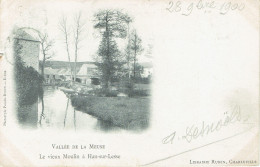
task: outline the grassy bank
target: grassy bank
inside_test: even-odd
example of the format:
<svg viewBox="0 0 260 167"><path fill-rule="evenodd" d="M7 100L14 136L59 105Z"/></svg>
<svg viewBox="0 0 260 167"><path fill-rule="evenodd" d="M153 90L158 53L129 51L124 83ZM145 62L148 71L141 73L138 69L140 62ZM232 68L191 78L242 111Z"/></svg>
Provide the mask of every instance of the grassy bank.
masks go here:
<svg viewBox="0 0 260 167"><path fill-rule="evenodd" d="M126 129L135 130L139 130L147 128L149 123L149 115L150 99L147 97L140 98L118 97L111 97L81 96L73 96L71 99L73 105L76 109L89 114L101 120L112 123L114 125Z"/></svg>

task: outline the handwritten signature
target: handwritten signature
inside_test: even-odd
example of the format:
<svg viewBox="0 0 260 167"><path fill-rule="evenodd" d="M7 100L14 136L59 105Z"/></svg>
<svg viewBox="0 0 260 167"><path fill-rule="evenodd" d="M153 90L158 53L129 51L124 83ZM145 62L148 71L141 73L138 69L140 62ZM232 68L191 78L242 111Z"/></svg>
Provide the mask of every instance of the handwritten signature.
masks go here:
<svg viewBox="0 0 260 167"><path fill-rule="evenodd" d="M229 115L227 112L223 114L226 116L215 123L211 123L207 124L203 121L200 126L192 125L193 126L188 126L186 129L185 135L181 136L181 139L186 141L190 143L191 141L200 137L202 137L221 130L222 129L233 123L237 122L241 122L245 123L245 120L246 122L248 118L244 119L241 118L241 113L240 106L236 105L233 110ZM162 143L165 144L172 144L177 137L177 132L175 131L168 135L167 137L163 138ZM180 139L180 137L177 138Z"/></svg>
<svg viewBox="0 0 260 167"><path fill-rule="evenodd" d="M244 3L230 2L232 1L219 3L218 2L213 0L209 1L200 0L196 2L194 1L190 3L186 4L182 1L179 1L181 0L175 2L171 0L168 4L166 10L172 13L179 13L185 16L188 16L196 9L200 11L204 11L204 13L211 13L211 11L216 10L221 14L224 15L230 12L231 11L241 11L245 8L245 4Z"/></svg>

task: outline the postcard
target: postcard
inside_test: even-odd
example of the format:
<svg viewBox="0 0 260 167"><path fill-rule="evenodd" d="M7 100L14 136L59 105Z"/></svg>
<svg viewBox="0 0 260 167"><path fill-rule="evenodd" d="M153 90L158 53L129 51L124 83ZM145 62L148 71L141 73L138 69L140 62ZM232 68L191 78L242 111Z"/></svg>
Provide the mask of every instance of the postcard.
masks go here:
<svg viewBox="0 0 260 167"><path fill-rule="evenodd" d="M0 166L168 166L259 166L259 2L254 0L108 0L1 0L0 4L0 110Z"/></svg>

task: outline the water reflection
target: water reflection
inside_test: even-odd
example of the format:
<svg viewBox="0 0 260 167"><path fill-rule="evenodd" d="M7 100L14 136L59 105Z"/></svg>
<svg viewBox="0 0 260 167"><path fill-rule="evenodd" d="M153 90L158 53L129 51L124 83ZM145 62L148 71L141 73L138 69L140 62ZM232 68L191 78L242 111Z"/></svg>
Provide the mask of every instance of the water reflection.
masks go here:
<svg viewBox="0 0 260 167"><path fill-rule="evenodd" d="M44 88L44 94L43 99L39 101L38 108L38 127L40 127L46 129L50 128L67 129L72 129L76 131L78 129L85 129L93 131L98 129L103 131L107 131L119 129L120 128L115 127L110 123L105 122L100 120L98 120L94 117L86 113L79 111L75 110L75 108L71 105L71 101L69 97L67 97L65 93L64 93L56 87L53 87L49 86Z"/></svg>
<svg viewBox="0 0 260 167"><path fill-rule="evenodd" d="M74 108L74 128L76 131L76 112Z"/></svg>
<svg viewBox="0 0 260 167"><path fill-rule="evenodd" d="M42 118L46 119L45 118L44 113L44 101L43 96L39 99L41 100L41 106L42 104L41 108L41 111L39 123L40 127L42 124L41 125L42 122ZM43 94L44 96L44 93Z"/></svg>
<svg viewBox="0 0 260 167"><path fill-rule="evenodd" d="M19 123L24 127L29 127L33 128L37 127L38 115L37 104L38 106L37 101L36 103L29 105L23 105L18 107L20 108L17 108L18 120Z"/></svg>
<svg viewBox="0 0 260 167"><path fill-rule="evenodd" d="M70 101L68 97L67 102L66 109L65 112L64 123L64 127L65 129L66 121L67 113L69 104L69 100Z"/></svg>

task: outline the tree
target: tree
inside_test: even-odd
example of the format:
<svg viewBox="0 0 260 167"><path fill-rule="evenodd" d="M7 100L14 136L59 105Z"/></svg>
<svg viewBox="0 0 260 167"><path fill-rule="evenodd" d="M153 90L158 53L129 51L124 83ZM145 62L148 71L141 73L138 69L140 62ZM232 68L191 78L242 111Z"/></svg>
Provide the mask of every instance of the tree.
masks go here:
<svg viewBox="0 0 260 167"><path fill-rule="evenodd" d="M74 16L73 29L73 40L71 40L75 43L73 43L74 47L74 70L71 63L70 47L69 45L71 29L69 29L67 22L67 17L63 16L60 20L59 26L62 33L63 33L65 46L66 46L66 50L70 68L71 74L71 80L76 81L77 65L78 53L80 48L80 44L83 39L83 35L85 26L85 22L83 21L81 12L80 12Z"/></svg>
<svg viewBox="0 0 260 167"><path fill-rule="evenodd" d="M53 57L54 55L54 53L52 52L50 52L50 50L54 43L54 41L49 39L48 35L45 31L45 33L38 32L38 35L40 42L41 49L43 56L42 64L41 69L42 67L41 71L41 75L44 76L44 72L45 64L46 60L47 60Z"/></svg>
<svg viewBox="0 0 260 167"><path fill-rule="evenodd" d="M83 39L82 37L85 26L85 21L84 23L81 16L81 12L79 12L76 16L75 14L74 21L75 24L74 29L74 44L75 48L74 48L75 53L74 70L74 81L76 81L76 77L77 65L78 51L80 47L79 45L80 43Z"/></svg>
<svg viewBox="0 0 260 167"><path fill-rule="evenodd" d="M53 47L54 41L54 40L49 39L48 34L47 32L42 32L34 28L28 27L22 27L18 29L15 31L19 31L30 30L37 34L39 42L40 42L40 46L43 57L41 68L41 75L44 76L44 69L46 60L47 60L53 57L54 56L54 52L50 52L52 45Z"/></svg>
<svg viewBox="0 0 260 167"><path fill-rule="evenodd" d="M104 84L105 88L109 88L111 82L113 82L113 80L117 79L120 74L124 62L120 61L122 60L122 57L120 51L119 51L116 43L114 40L110 40L109 45L109 52L108 54L107 45L107 38L103 37L101 42L99 46L97 61L96 65L98 68L100 72L101 79Z"/></svg>
<svg viewBox="0 0 260 167"><path fill-rule="evenodd" d="M127 26L127 32L128 40L126 48L125 52L126 50L126 59L127 63L128 75L129 80L131 76L130 77L131 73L131 68L130 64L132 60L131 57L130 41L130 24L132 21L132 19L131 18L127 19L126 18Z"/></svg>
<svg viewBox="0 0 260 167"><path fill-rule="evenodd" d="M137 70L136 66L137 64L138 58L137 56L141 54L143 50L142 43L141 45L142 41L138 35L137 36L136 30L134 30L131 32L130 43L130 49L133 53L133 76L135 80Z"/></svg>
<svg viewBox="0 0 260 167"><path fill-rule="evenodd" d="M131 19L128 15L116 10L103 10L94 15L95 18L94 23L95 21L94 28L99 30L100 34L102 35L102 39L99 47L98 54L98 60L97 64L98 68L101 73L101 77L104 83L105 88L109 88L109 86L112 81L113 77L114 77L119 73L123 63L122 58L117 46L115 39L118 38L125 38L127 34L127 23L129 23Z"/></svg>
<svg viewBox="0 0 260 167"><path fill-rule="evenodd" d="M128 40L125 50L125 60L127 64L127 73L129 80L131 77L131 63L133 60L133 55L131 50L130 39L130 33L128 36Z"/></svg>
<svg viewBox="0 0 260 167"><path fill-rule="evenodd" d="M73 79L73 75L72 73L73 69L72 67L70 54L69 49L69 37L70 31L67 24L67 17L66 17L63 15L61 19L59 24L60 30L63 33L65 46L66 46L66 50L68 58L70 71L71 75L71 82Z"/></svg>

